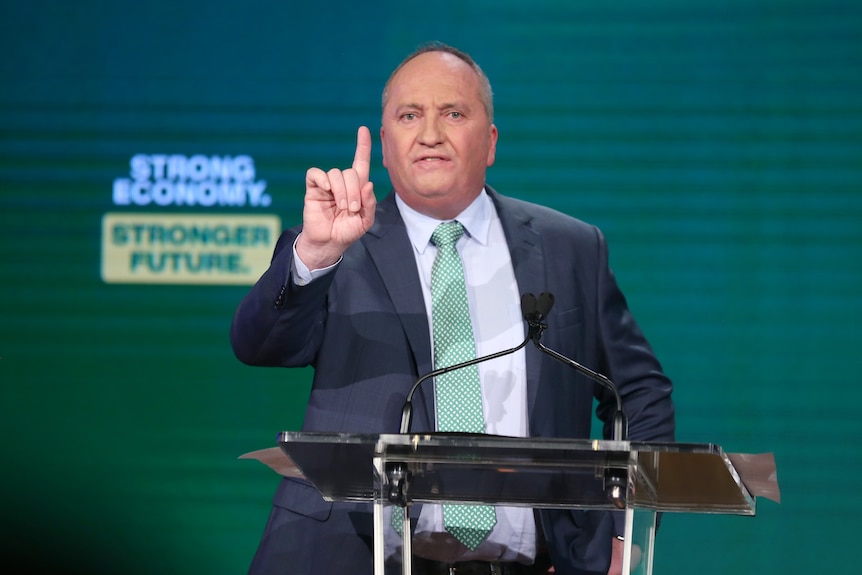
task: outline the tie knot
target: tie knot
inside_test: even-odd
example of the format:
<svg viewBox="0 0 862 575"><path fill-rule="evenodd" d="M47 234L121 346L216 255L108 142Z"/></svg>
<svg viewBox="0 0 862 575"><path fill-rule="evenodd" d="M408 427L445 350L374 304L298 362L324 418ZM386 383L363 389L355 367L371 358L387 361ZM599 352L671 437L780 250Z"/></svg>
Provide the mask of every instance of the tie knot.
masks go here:
<svg viewBox="0 0 862 575"><path fill-rule="evenodd" d="M440 223L432 234L431 239L432 243L439 248L441 247L454 245L464 233L464 227L460 222L456 221Z"/></svg>

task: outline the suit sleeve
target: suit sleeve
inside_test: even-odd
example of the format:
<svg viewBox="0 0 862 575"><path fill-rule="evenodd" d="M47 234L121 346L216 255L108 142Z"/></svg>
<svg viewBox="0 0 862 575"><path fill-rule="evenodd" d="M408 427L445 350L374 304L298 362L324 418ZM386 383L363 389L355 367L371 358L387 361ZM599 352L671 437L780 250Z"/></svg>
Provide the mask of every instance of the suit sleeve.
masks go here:
<svg viewBox="0 0 862 575"><path fill-rule="evenodd" d="M292 248L299 231L294 229L285 231L278 240L270 266L240 303L234 315L230 332L230 337L233 350L239 360L249 365L262 366L300 367L313 364L323 336L324 323L326 318L326 297L334 272L303 286L296 286L291 279L293 252Z"/></svg>
<svg viewBox="0 0 862 575"><path fill-rule="evenodd" d="M673 385L662 369L652 349L636 322L610 268L607 245L601 233L596 229L598 240L598 302L602 367L617 386L628 421L628 440L671 442L675 440L675 411L671 397ZM612 419L616 409L616 402L611 392L602 388L597 390L598 405L596 414L604 423L603 437L610 438ZM615 535L623 535L625 526L625 518L623 512L612 513Z"/></svg>
<svg viewBox="0 0 862 575"><path fill-rule="evenodd" d="M600 232L596 229L597 241L598 284L599 348L602 371L608 375L618 388L629 423L628 438L632 440L669 442L674 441L675 424L674 407L671 399L672 385L635 320L609 266L607 245ZM597 414L604 423L604 437L609 438L612 418L616 408L614 397L610 391L600 388L596 393L599 403Z"/></svg>

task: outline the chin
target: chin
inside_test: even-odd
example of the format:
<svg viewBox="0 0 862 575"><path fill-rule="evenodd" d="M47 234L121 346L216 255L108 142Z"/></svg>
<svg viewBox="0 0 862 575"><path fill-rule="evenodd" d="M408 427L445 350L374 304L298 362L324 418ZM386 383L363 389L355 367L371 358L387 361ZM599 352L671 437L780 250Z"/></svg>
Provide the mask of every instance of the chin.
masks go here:
<svg viewBox="0 0 862 575"><path fill-rule="evenodd" d="M441 220L448 220L456 217L470 203L468 202L462 206L457 195L453 192L449 190L438 190L434 191L415 192L411 200L408 204L419 212L431 217Z"/></svg>

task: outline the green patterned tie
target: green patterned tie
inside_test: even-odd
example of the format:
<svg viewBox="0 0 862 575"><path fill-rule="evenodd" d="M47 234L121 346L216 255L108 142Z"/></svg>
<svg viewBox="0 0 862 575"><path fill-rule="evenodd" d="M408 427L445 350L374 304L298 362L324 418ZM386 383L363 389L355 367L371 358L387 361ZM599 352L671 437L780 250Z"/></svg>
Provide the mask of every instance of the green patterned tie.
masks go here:
<svg viewBox="0 0 862 575"><path fill-rule="evenodd" d="M465 231L461 223L454 221L440 224L433 233L431 240L438 250L432 269L431 280L433 336L434 340L434 365L436 369L467 361L477 357L469 310L462 262L455 245ZM476 365L456 370L435 378L435 385L438 431L456 431L472 433L485 433L485 425L478 369ZM444 504L443 509L445 529L473 551L488 537L496 522L495 507L484 505L466 505Z"/></svg>

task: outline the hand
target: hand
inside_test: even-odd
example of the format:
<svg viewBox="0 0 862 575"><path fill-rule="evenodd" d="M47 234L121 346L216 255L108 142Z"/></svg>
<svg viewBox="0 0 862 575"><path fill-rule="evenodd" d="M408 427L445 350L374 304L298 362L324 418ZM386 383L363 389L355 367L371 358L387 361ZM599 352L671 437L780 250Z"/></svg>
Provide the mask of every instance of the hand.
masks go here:
<svg viewBox="0 0 862 575"><path fill-rule="evenodd" d="M622 575L623 558L624 552L625 542L615 538L612 541L612 553L610 566L608 571L608 575ZM641 561L641 547L634 543L631 550L630 570L634 571Z"/></svg>
<svg viewBox="0 0 862 575"><path fill-rule="evenodd" d="M608 575L622 575L622 569L624 549L624 542L616 538L612 538L612 550L611 561L608 572Z"/></svg>
<svg viewBox="0 0 862 575"><path fill-rule="evenodd" d="M352 168L343 170L335 169L325 172L317 168L310 168L306 175L306 190L303 213L303 230L296 244L297 253L304 264L310 269L319 269L334 264L348 247L362 236L373 225L376 201L373 191L373 183L369 181L371 148L372 144L370 130L363 126L358 129L356 150Z"/></svg>

